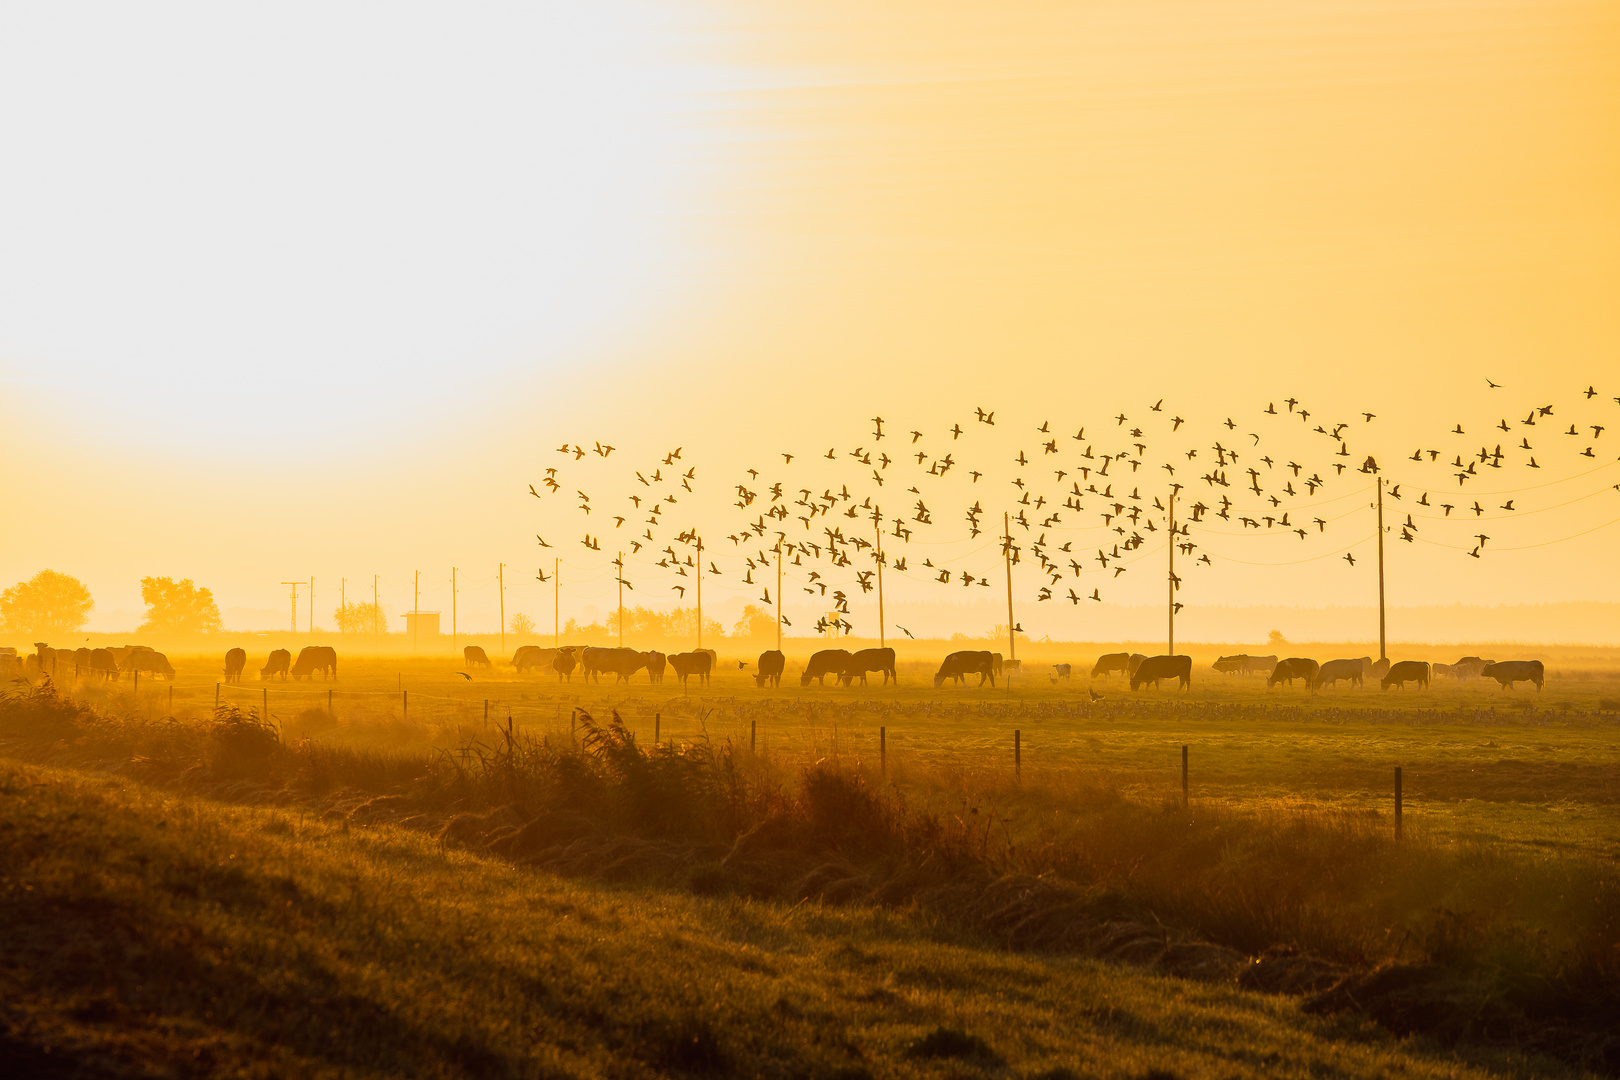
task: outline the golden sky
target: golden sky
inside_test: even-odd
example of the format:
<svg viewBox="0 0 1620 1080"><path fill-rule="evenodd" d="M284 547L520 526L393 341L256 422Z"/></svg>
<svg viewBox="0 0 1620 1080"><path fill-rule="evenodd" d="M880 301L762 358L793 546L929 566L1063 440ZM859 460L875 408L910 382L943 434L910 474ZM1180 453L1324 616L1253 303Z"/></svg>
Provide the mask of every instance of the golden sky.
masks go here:
<svg viewBox="0 0 1620 1080"><path fill-rule="evenodd" d="M346 8L335 23L293 6L266 28L177 4L155 58L100 74L94 59L116 42L34 4L9 8L0 34L41 66L4 88L0 130L40 163L0 182L0 351L0 451L40 494L0 526L0 577L10 583L48 565L89 581L104 611L135 608L139 575L194 576L233 607L279 608L286 578L387 580L396 613L416 568L437 584L454 564L485 579L502 560L533 578L536 533L574 525L526 495L564 442L613 442L626 462L683 445L713 483L716 534L733 477L770 455L861 444L875 414L931 433L988 408L1001 425L971 453L1006 458L1042 423L1095 426L1158 401L1205 429L1295 397L1321 417L1358 421L1352 449L1388 460L1428 445L1469 453L1475 430L1549 402L1585 423L1620 414L1620 3L1133 3L616 5L599 19L421 5ZM1450 546L1403 544L1390 573L1402 603L1620 599L1612 529L1476 561ZM1369 603L1367 563L1293 562L1273 541L1209 537L1230 556L1187 603ZM1522 484L1537 515L1492 525L1513 546L1559 539L1620 517L1619 479L1564 454ZM1113 588L1110 604L1156 604L1164 586L1144 573ZM1066 604L1053 629L1078 634L1095 614ZM549 618L547 591L531 582L535 618ZM488 588L467 617L493 622ZM1455 447L1438 439L1459 422L1470 434Z"/></svg>

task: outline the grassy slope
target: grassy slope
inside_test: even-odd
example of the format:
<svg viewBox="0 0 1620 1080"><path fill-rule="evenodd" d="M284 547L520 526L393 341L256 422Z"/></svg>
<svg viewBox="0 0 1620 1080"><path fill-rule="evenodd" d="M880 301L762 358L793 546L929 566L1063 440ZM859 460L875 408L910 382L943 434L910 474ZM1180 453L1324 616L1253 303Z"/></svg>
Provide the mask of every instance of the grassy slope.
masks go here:
<svg viewBox="0 0 1620 1080"><path fill-rule="evenodd" d="M678 1072L754 1075L1034 1075L1064 1067L1076 1075L1377 1076L1569 1075L1552 1064L1499 1057L1469 1064L1355 1021L1303 1017L1294 1001L1123 971L1095 963L1009 955L960 941L919 917L876 909L781 906L638 889L592 888L441 848L421 834L389 828L353 829L274 809L235 808L146 789L125 780L5 761L0 773L0 1056L14 1067L135 1075L637 1075ZM994 1056L917 1057L918 1040L942 1025L983 1039Z"/></svg>

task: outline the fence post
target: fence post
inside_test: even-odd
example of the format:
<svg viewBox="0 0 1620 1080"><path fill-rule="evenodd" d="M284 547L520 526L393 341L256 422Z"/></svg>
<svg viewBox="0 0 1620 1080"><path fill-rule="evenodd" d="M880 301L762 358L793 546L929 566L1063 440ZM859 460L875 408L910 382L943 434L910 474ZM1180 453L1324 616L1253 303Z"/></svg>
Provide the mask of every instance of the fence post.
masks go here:
<svg viewBox="0 0 1620 1080"><path fill-rule="evenodd" d="M880 777L886 780L886 727L880 726Z"/></svg>
<svg viewBox="0 0 1620 1080"><path fill-rule="evenodd" d="M221 684L217 681L216 684L215 708L216 710L220 707L221 693Z"/></svg>
<svg viewBox="0 0 1620 1080"><path fill-rule="evenodd" d="M483 718L486 726L488 725L489 717L489 699L484 699L484 714Z"/></svg>
<svg viewBox="0 0 1620 1080"><path fill-rule="evenodd" d="M1021 777L1021 730L1015 728L1015 777Z"/></svg>
<svg viewBox="0 0 1620 1080"><path fill-rule="evenodd" d="M140 672L138 668L133 673L133 688L132 693L136 701L136 706L138 709L138 700L139 678Z"/></svg>
<svg viewBox="0 0 1620 1080"><path fill-rule="evenodd" d="M269 721L268 704L268 688L262 688L262 712L261 721L267 725Z"/></svg>
<svg viewBox="0 0 1620 1080"><path fill-rule="evenodd" d="M756 751L757 743L757 719L751 719L750 724L750 752L753 753Z"/></svg>
<svg viewBox="0 0 1620 1080"><path fill-rule="evenodd" d="M655 713L654 747L659 744L660 739L661 717L661 713Z"/></svg>
<svg viewBox="0 0 1620 1080"><path fill-rule="evenodd" d="M1402 811L1403 811L1402 770L1401 766L1395 766L1394 771L1394 830L1396 839L1402 839L1403 830Z"/></svg>
<svg viewBox="0 0 1620 1080"><path fill-rule="evenodd" d="M1189 806L1189 770L1188 765L1189 749L1187 745L1182 746L1182 780L1183 802L1184 810Z"/></svg>

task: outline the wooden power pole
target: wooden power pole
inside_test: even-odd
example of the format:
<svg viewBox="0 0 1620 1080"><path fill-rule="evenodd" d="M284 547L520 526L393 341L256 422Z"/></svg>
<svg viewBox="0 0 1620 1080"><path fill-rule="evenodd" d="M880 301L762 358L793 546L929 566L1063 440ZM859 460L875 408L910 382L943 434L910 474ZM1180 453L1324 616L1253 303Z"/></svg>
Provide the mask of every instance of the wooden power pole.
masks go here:
<svg viewBox="0 0 1620 1080"><path fill-rule="evenodd" d="M623 561L622 550L616 553L615 565L616 569L617 591L618 648L623 648L624 624L623 585Z"/></svg>
<svg viewBox="0 0 1620 1080"><path fill-rule="evenodd" d="M886 621L884 607L883 578L883 568L884 560L882 546L882 539L883 531L880 507L874 507L874 517L876 521L876 546L877 580L879 613L880 633L880 648L886 647L885 631Z"/></svg>
<svg viewBox="0 0 1620 1080"><path fill-rule="evenodd" d="M776 648L779 653L782 648L782 555L780 538L775 548L776 558L776 586Z"/></svg>
<svg viewBox="0 0 1620 1080"><path fill-rule="evenodd" d="M701 651L702 621L702 557L703 549L701 537L696 537L697 551L697 576L696 583L697 605L697 649Z"/></svg>
<svg viewBox="0 0 1620 1080"><path fill-rule="evenodd" d="M1384 544L1383 499L1384 480L1381 475L1377 479L1377 536L1379 623L1380 647L1380 661L1387 658L1385 595L1385 567Z"/></svg>
<svg viewBox="0 0 1620 1080"><path fill-rule="evenodd" d="M1010 532L1010 516L1004 511L1004 558L1006 577L1008 616L1009 650L1008 660L1016 660L1016 641L1012 589L1011 569L1012 561L1012 548Z"/></svg>
<svg viewBox="0 0 1620 1080"><path fill-rule="evenodd" d="M297 590L306 583L299 581L295 582L285 581L280 584L291 586L291 610L290 629L291 633L296 634L296 624Z"/></svg>
<svg viewBox="0 0 1620 1080"><path fill-rule="evenodd" d="M1176 581L1174 569L1174 558L1176 543L1176 532L1174 514L1174 490L1169 497L1168 511L1169 533L1168 608L1168 632L1167 655L1174 656L1174 626Z"/></svg>

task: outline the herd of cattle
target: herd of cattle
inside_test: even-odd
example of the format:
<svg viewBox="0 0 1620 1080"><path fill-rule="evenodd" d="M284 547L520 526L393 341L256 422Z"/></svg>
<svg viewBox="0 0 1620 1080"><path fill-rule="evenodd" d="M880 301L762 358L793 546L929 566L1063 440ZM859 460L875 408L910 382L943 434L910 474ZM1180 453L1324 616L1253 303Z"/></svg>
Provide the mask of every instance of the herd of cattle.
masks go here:
<svg viewBox="0 0 1620 1080"><path fill-rule="evenodd" d="M1496 662L1469 655L1452 664L1362 658L1329 660L1240 654L1219 657L1212 667L1223 675L1262 675L1269 688L1301 681L1310 692L1345 681L1359 688L1367 678L1378 678L1381 688L1429 685L1432 678L1446 676L1462 681L1477 678L1495 679L1505 691L1518 682L1532 682L1540 692L1545 684L1544 665L1538 660ZM674 672L684 688L693 675L706 686L719 661L711 648L671 654L625 648L568 647L546 648L529 645L518 648L510 664L519 673L550 671L569 681L577 669L587 681L598 682L607 674L624 683L643 670L651 683L662 683L666 669ZM174 678L174 669L164 655L144 646L67 650L36 642L35 653L20 657L15 648L0 648L0 679L39 676L118 679L123 672ZM866 684L869 673L882 673L884 685L898 680L893 648L856 650L828 649L813 653L799 677L801 688L833 676L838 685ZM1192 659L1186 655L1150 656L1120 652L1102 655L1091 670L1092 679L1123 674L1133 691L1171 679L1183 690L1191 687ZM337 678L337 656L330 646L306 646L295 660L287 649L273 649L260 672L260 679ZM1021 670L1021 662L991 651L965 650L948 654L934 677L935 689L950 681L959 686L973 673L994 687L997 676ZM760 653L753 676L758 687L779 687L786 667L785 655L777 649ZM248 662L245 650L233 647L225 656L224 681L240 683ZM466 646L463 657L466 668L493 666L482 647ZM1052 664L1052 681L1071 678L1071 664Z"/></svg>

